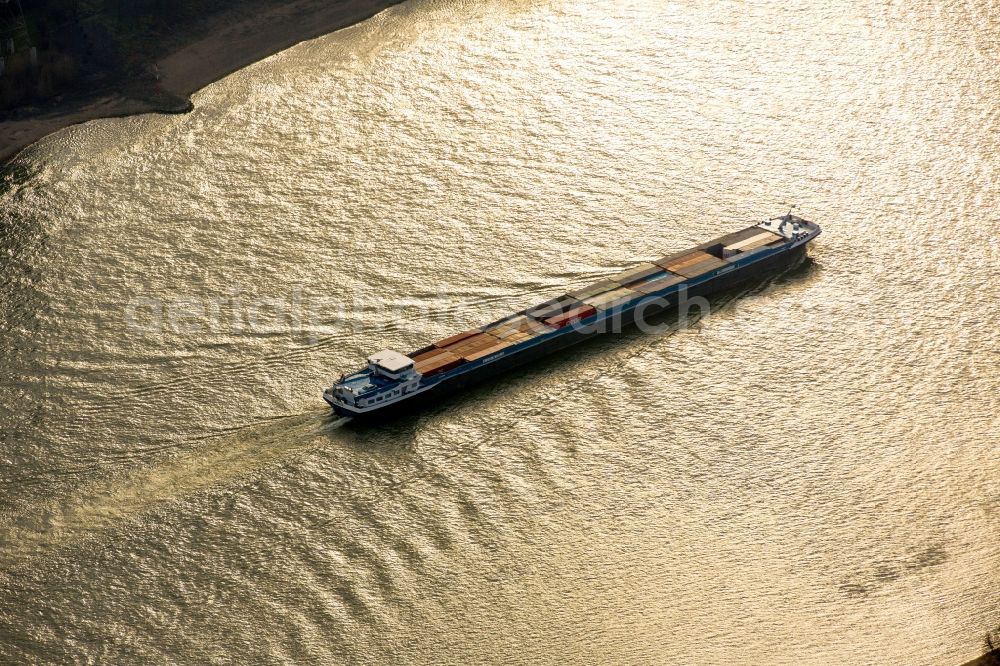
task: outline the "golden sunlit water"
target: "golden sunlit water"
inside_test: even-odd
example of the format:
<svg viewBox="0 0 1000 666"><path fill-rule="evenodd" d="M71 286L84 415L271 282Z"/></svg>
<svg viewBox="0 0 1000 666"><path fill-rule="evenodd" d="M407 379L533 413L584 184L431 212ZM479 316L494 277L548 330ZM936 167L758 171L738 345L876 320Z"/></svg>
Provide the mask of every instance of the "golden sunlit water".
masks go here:
<svg viewBox="0 0 1000 666"><path fill-rule="evenodd" d="M998 443L1000 232L1000 14L993 2L807 4L566 0L409 1L359 25L280 53L204 89L189 115L102 120L64 130L24 152L9 168L0 201L0 432L0 660L14 662L141 663L956 664L981 654L986 633L1000 625L1000 507ZM785 212L790 208L825 227L806 265L767 283L713 300L711 313L652 337L636 331L588 344L400 421L363 427L329 419L320 391L374 350L410 350L638 263Z"/></svg>

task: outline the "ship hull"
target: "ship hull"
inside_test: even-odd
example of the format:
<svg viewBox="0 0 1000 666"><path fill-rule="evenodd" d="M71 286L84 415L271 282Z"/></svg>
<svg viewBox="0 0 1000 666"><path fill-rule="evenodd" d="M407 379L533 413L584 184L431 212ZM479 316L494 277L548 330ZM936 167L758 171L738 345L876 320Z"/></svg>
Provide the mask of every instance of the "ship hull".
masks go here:
<svg viewBox="0 0 1000 666"><path fill-rule="evenodd" d="M678 305L679 294L669 293L663 298L650 297L622 310L617 316L594 325L569 327L545 340L454 376L445 378L428 388L407 398L370 410L358 413L336 404L330 404L337 414L363 420L381 419L414 411L430 403L508 372L599 335L609 335L648 321L652 317ZM685 285L684 297L688 300L699 297L705 297L769 278L795 267L804 260L807 246L803 243L754 262L696 284Z"/></svg>

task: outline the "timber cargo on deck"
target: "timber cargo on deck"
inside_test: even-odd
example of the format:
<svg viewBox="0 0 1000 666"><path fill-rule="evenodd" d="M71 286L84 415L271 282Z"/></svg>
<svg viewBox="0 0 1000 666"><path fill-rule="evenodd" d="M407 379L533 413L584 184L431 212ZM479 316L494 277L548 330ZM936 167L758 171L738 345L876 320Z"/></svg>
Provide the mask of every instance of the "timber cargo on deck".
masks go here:
<svg viewBox="0 0 1000 666"><path fill-rule="evenodd" d="M681 297L703 296L733 287L750 280L765 278L795 265L805 257L806 244L821 233L820 226L790 214L759 223L708 242L643 263L488 324L451 335L406 355L387 349L368 357L366 367L341 378L322 395L337 414L352 417L366 417L420 405L599 334L622 330L608 323L629 324L676 304Z"/></svg>

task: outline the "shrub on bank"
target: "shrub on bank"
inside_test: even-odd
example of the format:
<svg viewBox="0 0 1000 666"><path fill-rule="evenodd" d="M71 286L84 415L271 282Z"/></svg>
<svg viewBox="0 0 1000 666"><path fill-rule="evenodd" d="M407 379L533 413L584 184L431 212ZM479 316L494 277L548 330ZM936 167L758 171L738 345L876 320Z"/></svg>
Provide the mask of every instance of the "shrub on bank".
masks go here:
<svg viewBox="0 0 1000 666"><path fill-rule="evenodd" d="M5 70L0 79L0 109L7 110L28 104L44 101L76 81L79 73L79 67L73 58L65 54L53 51L40 52L37 56L37 65L32 65L29 51L23 51L12 55L5 56Z"/></svg>

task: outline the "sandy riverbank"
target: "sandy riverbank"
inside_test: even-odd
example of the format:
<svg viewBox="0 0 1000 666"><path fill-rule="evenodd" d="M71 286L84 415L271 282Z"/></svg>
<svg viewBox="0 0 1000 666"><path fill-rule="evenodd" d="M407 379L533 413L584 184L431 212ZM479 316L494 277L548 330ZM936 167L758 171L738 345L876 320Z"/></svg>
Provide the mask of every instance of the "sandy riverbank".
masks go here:
<svg viewBox="0 0 1000 666"><path fill-rule="evenodd" d="M147 90L122 82L122 89L98 92L88 97L60 103L0 122L0 162L5 162L25 147L47 135L67 126L95 119L153 112L173 113L186 112L192 108L188 95L233 72L302 41L315 38L366 19L403 0L293 0L277 6L265 1L211 17L190 41L156 62L161 79L157 88Z"/></svg>

